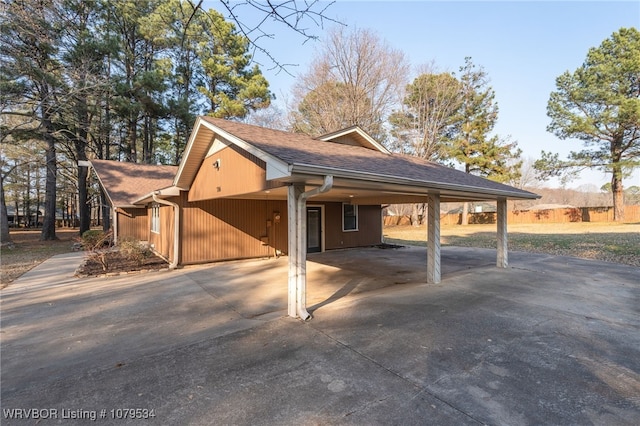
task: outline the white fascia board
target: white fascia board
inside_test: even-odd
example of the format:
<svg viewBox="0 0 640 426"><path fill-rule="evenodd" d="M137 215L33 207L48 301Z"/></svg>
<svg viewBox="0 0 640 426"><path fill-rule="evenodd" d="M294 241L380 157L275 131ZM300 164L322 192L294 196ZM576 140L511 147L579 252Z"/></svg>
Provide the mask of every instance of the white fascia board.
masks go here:
<svg viewBox="0 0 640 426"><path fill-rule="evenodd" d="M375 140L367 133L358 127L357 126L356 131L363 137L372 145L380 151L386 154L390 154L392 153L388 150L381 144Z"/></svg>
<svg viewBox="0 0 640 426"><path fill-rule="evenodd" d="M266 164L266 179L267 181L289 177L291 174L289 165L285 163L279 164L275 164L271 162L267 161ZM282 164L285 164L286 167L282 168Z"/></svg>
<svg viewBox="0 0 640 426"><path fill-rule="evenodd" d="M266 179L271 180L280 178L290 176L290 169L289 164L265 152L245 141L229 133L206 121L201 120L201 124L228 141L238 146L244 150L254 155L262 160L266 163Z"/></svg>
<svg viewBox="0 0 640 426"><path fill-rule="evenodd" d="M418 187L429 189L465 192L520 199L536 199L540 197L535 194L530 197L520 193L506 190L497 190L465 185L446 184L437 182L425 181L409 178L402 178L393 176L331 168L327 167L302 164L295 164L292 169L293 173L320 175L332 175L336 178L344 178L348 179L368 181Z"/></svg>
<svg viewBox="0 0 640 426"><path fill-rule="evenodd" d="M197 117L192 131L186 146L177 172L175 176L173 181L173 185L176 186L180 179L184 169L187 160L189 159L191 151L193 147L196 136L197 135L201 125L203 124L203 120L199 117Z"/></svg>
<svg viewBox="0 0 640 426"><path fill-rule="evenodd" d="M358 126L354 126L348 128L320 136L318 139L324 141L330 141L333 139L355 132L362 137L373 147L377 150L383 153L388 154L392 153L388 150L381 144L371 137L368 133L363 130Z"/></svg>
<svg viewBox="0 0 640 426"><path fill-rule="evenodd" d="M94 169L94 173L98 180L100 185L103 189L103 191L108 200L109 204L113 207L117 207L119 206L115 206L113 200L112 200L108 191L102 181L100 177L95 168L92 164L90 169Z"/></svg>

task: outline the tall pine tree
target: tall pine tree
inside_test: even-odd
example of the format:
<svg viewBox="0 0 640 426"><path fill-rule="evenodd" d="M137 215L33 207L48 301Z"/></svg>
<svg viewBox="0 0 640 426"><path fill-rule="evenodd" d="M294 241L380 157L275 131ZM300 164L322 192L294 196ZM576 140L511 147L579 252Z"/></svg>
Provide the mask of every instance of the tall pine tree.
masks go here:
<svg viewBox="0 0 640 426"><path fill-rule="evenodd" d="M491 135L498 118L498 105L495 99L495 92L489 85L489 79L484 69L473 64L471 57L466 57L464 66L460 67L461 97L461 105L455 119L456 124L455 135L452 139L447 149L448 157L455 163L462 165L466 173L484 177L501 182L505 182L514 178L515 174L519 173L521 162L513 162L522 154L516 142L511 142L496 135ZM468 203L464 203L462 224L467 224Z"/></svg>

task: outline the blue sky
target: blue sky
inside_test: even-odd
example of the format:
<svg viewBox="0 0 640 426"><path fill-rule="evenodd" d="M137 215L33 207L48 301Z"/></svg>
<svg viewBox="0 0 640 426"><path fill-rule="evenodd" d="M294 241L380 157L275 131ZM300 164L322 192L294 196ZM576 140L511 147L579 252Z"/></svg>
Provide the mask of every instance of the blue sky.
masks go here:
<svg viewBox="0 0 640 426"><path fill-rule="evenodd" d="M511 135L523 151L523 157L539 158L541 150L556 152L564 157L569 151L582 149L581 141L561 140L545 130L550 121L545 113L549 95L555 88L555 78L567 70L572 72L582 64L590 47L596 47L622 27L640 27L640 1L605 2L589 1L465 1L438 2L434 1L336 1L326 9L324 14L351 27L372 29L391 46L404 52L414 67L433 62L441 71L457 71L468 55L476 65L484 67L491 81L499 107L499 120L494 132L502 136ZM285 26L267 23L263 28L274 35L273 39L263 38L258 42L282 64L297 64L286 68L293 76L273 68L273 62L259 53L255 56L280 103L287 99L296 74L305 72L320 41L306 41ZM570 183L569 188L592 182L599 187L610 178L599 171L583 172L580 179ZM322 29L309 20L302 23L313 34L322 38L324 31L335 24L326 21ZM632 177L624 182L626 187L640 184L640 171L636 171ZM257 15L249 8L241 10L243 18L250 22ZM203 5L225 12L217 1L208 1Z"/></svg>

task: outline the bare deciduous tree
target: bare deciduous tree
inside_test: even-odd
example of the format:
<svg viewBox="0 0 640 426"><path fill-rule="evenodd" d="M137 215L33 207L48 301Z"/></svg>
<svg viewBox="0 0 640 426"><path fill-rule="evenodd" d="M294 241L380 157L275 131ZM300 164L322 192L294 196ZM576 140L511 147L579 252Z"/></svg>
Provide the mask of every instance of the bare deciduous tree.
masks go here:
<svg viewBox="0 0 640 426"><path fill-rule="evenodd" d="M391 110L399 104L407 77L408 67L405 55L399 50L392 48L372 31L367 29L355 29L350 31L343 27L336 27L330 31L321 48L310 65L307 73L300 76L293 89L294 98L298 101L292 116L292 121L294 130L314 135L324 134L354 125L358 125L380 142L386 141L386 134L383 125Z"/></svg>

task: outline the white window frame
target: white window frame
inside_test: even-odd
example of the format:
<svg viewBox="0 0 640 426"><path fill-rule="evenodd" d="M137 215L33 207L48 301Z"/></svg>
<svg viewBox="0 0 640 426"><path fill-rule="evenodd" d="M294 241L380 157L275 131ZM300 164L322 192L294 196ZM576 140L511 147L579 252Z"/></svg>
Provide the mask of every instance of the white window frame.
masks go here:
<svg viewBox="0 0 640 426"><path fill-rule="evenodd" d="M348 203L343 203L342 206L342 231L345 232L355 232L359 230L359 224L358 205L356 205ZM352 229L345 229L345 206L349 206L354 208L353 209L355 220L355 227Z"/></svg>
<svg viewBox="0 0 640 426"><path fill-rule="evenodd" d="M160 232L160 206L158 203L154 203L151 207L151 232L159 234Z"/></svg>

